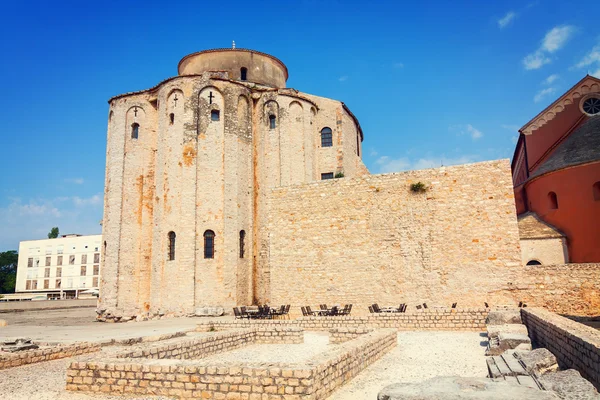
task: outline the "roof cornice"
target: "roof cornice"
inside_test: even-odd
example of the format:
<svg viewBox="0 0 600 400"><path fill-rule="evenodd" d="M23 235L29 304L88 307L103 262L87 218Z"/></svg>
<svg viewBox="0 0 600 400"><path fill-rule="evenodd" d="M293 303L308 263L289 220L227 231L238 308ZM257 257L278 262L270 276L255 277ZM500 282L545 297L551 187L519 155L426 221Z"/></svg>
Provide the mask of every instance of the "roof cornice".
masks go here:
<svg viewBox="0 0 600 400"><path fill-rule="evenodd" d="M556 117L556 115L564 110L566 106L573 104L575 100L589 93L600 92L600 79L587 75L550 105L522 127L519 131L525 135L531 135L536 130Z"/></svg>

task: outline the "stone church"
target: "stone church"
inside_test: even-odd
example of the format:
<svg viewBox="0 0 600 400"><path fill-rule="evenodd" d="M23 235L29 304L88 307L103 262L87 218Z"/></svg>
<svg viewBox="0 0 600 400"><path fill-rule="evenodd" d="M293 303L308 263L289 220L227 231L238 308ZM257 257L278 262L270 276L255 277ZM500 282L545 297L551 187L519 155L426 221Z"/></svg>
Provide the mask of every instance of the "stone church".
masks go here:
<svg viewBox="0 0 600 400"><path fill-rule="evenodd" d="M277 58L260 52L236 48L207 50L185 56L178 64L178 74L149 89L115 96L109 100L103 235L103 272L99 302L100 313L108 317L191 313L200 306L230 306L261 303L302 305L320 302L351 303L361 307L372 302L439 301L483 305L483 301L512 299L512 285L522 270L509 160L396 174L370 175L361 159L363 134L359 122L343 102L287 89L288 68ZM424 189L411 192L412 183L420 183Z"/></svg>

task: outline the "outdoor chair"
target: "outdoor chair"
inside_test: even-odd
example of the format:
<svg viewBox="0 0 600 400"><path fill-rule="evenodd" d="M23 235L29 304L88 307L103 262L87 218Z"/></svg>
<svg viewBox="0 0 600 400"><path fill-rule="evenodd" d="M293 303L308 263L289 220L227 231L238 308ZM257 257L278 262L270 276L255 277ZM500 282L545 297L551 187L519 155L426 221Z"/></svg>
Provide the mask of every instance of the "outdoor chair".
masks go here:
<svg viewBox="0 0 600 400"><path fill-rule="evenodd" d="M335 316L340 315L339 313L340 311L337 306L333 306L329 312L326 312L326 315L331 316Z"/></svg>
<svg viewBox="0 0 600 400"><path fill-rule="evenodd" d="M376 303L372 305L375 312L376 313L380 313L382 312L380 308L377 303Z"/></svg>
<svg viewBox="0 0 600 400"><path fill-rule="evenodd" d="M421 305L417 305L416 308L420 310L421 308L422 310L422 306Z"/></svg>
<svg viewBox="0 0 600 400"><path fill-rule="evenodd" d="M245 317L237 307L234 307L233 310L235 318L236 319L241 319Z"/></svg>
<svg viewBox="0 0 600 400"><path fill-rule="evenodd" d="M271 314L272 314L273 317L283 316L285 313L286 306L284 305L282 305L279 309L273 310Z"/></svg>
<svg viewBox="0 0 600 400"><path fill-rule="evenodd" d="M288 316L289 319L289 311L291 306L289 303L286 307L285 311L285 315Z"/></svg>
<svg viewBox="0 0 600 400"><path fill-rule="evenodd" d="M308 316L309 315L304 306L301 306L302 315L304 316Z"/></svg>
<svg viewBox="0 0 600 400"><path fill-rule="evenodd" d="M315 315L313 311L311 310L310 306L306 306L306 310L309 316L311 316Z"/></svg>
<svg viewBox="0 0 600 400"><path fill-rule="evenodd" d="M452 304L451 308L454 309L457 307L457 303L456 302Z"/></svg>
<svg viewBox="0 0 600 400"><path fill-rule="evenodd" d="M403 308L401 312L404 313L405 313L408 306L407 304L404 304Z"/></svg>
<svg viewBox="0 0 600 400"><path fill-rule="evenodd" d="M323 310L327 310L327 305L325 304L320 304L320 309Z"/></svg>
<svg viewBox="0 0 600 400"><path fill-rule="evenodd" d="M485 309L486 308L490 308L488 303L486 302L484 302Z"/></svg>
<svg viewBox="0 0 600 400"><path fill-rule="evenodd" d="M371 313L375 313L375 312L372 306L368 306L369 312Z"/></svg>
<svg viewBox="0 0 600 400"><path fill-rule="evenodd" d="M340 311L339 315L344 316L349 315L350 313L352 308L352 304L346 304L343 309L343 310Z"/></svg>
<svg viewBox="0 0 600 400"><path fill-rule="evenodd" d="M429 308L428 307L426 303L423 303L423 308L425 309Z"/></svg>
<svg viewBox="0 0 600 400"><path fill-rule="evenodd" d="M401 304L400 304L397 310L397 312L402 313L404 309L405 304L403 303Z"/></svg>

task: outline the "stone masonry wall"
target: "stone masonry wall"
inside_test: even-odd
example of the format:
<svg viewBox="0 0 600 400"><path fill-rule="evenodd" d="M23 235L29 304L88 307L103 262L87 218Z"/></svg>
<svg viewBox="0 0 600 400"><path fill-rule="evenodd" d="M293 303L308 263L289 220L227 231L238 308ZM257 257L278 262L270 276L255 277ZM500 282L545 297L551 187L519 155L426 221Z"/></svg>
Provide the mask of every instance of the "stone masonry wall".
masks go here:
<svg viewBox="0 0 600 400"><path fill-rule="evenodd" d="M527 326L529 334L533 344L538 347L545 347L555 355L561 368L572 368L577 370L598 389L600 389L600 332L592 328L553 313L543 309L528 309L521 309L523 323Z"/></svg>
<svg viewBox="0 0 600 400"><path fill-rule="evenodd" d="M391 313L371 314L367 316L323 317L319 316L309 317L301 317L294 320L234 320L208 321L198 324L197 331L209 331L213 329L220 330L260 327L269 328L279 326L287 326L298 327L306 330L329 331L336 328L363 328L372 329L393 328L399 330L436 330L485 331L485 323L489 310L481 308L482 309L432 309L403 313Z"/></svg>
<svg viewBox="0 0 600 400"><path fill-rule="evenodd" d="M75 345L60 346L43 349L28 350L15 353L0 352L0 370L40 362L53 360L70 357L88 353L96 352L101 349L100 344L80 343Z"/></svg>
<svg viewBox="0 0 600 400"><path fill-rule="evenodd" d="M214 365L202 360L176 360L174 364L166 365L156 360L142 359L133 359L111 360L107 362L72 362L67 371L67 390L99 392L103 393L172 396L180 398L224 399L317 400L325 399L331 392L351 379L367 367L392 349L396 344L396 332L388 330L382 330L363 335L358 338L339 345L334 349L318 355L301 364L242 364L222 363Z"/></svg>
<svg viewBox="0 0 600 400"><path fill-rule="evenodd" d="M367 328L363 327L353 328L355 327L349 328L343 327L345 328L334 328L329 330L330 339L330 343L343 343L356 338L362 335L372 332L372 329Z"/></svg>
<svg viewBox="0 0 600 400"><path fill-rule="evenodd" d="M466 165L400 173L340 179L272 189L269 200L269 244L271 291L271 304L290 304L297 306L314 303L352 303L359 312L366 312L368 304L420 304L449 305L455 302L468 307L481 307L486 300L489 304L514 304L515 298L511 290L523 272L509 161L500 160ZM428 187L424 193L411 192L410 184L423 182Z"/></svg>
<svg viewBox="0 0 600 400"><path fill-rule="evenodd" d="M229 351L252 344L284 343L291 344L303 342L303 329L292 327L280 327L277 329L261 330L255 329L245 329L229 332L220 332L210 335L169 344L158 343L152 346L145 346L126 352L118 354L116 358L140 358L163 359L197 359L206 357L213 354Z"/></svg>

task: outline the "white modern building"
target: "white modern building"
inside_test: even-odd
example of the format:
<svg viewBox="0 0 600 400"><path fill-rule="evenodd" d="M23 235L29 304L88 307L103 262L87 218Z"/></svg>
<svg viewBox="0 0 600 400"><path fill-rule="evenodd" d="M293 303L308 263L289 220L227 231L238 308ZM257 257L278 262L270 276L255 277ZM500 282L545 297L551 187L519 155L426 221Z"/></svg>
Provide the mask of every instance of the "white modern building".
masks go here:
<svg viewBox="0 0 600 400"><path fill-rule="evenodd" d="M27 241L20 242L16 284L15 293L45 294L49 298L76 298L82 292L89 292L91 288L98 290L101 266L101 249L102 235L92 235L84 236L70 233L59 238Z"/></svg>

